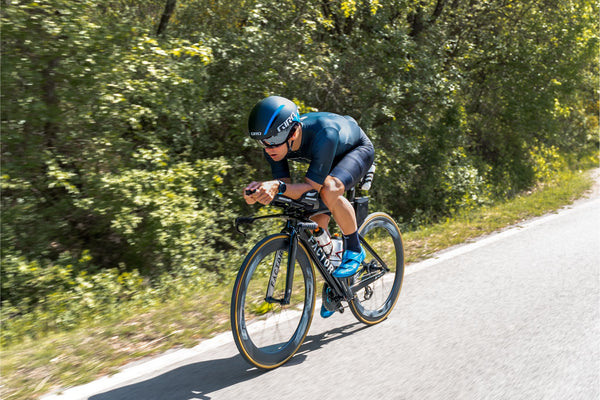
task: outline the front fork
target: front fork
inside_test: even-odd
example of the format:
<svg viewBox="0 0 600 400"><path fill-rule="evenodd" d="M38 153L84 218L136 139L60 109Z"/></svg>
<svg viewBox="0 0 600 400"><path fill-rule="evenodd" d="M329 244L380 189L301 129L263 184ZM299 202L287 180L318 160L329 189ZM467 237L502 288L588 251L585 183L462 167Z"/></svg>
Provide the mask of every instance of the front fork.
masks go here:
<svg viewBox="0 0 600 400"><path fill-rule="evenodd" d="M283 299L277 299L273 297L274 289L280 269L280 265L283 257L283 250L278 250L275 256L267 288L265 300L268 303L277 303L283 305L290 305L292 289L298 243L298 232L293 228L290 233L290 239L288 254L287 269L285 293Z"/></svg>

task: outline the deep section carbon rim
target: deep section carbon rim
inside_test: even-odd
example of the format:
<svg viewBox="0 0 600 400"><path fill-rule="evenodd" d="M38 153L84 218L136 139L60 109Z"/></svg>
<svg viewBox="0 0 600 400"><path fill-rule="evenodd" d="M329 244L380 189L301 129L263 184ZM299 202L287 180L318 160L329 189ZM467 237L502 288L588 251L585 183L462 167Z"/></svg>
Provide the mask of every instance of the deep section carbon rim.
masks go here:
<svg viewBox="0 0 600 400"><path fill-rule="evenodd" d="M374 213L369 215L359 229L359 233L369 245L364 247L366 252L366 259L359 273L351 281L353 285L358 285L368 280L377 278L356 293L356 297L350 304L350 308L356 318L367 324L374 324L380 322L386 318L394 307L401 289L404 273L404 253L402 239L400 231L396 224L390 216L384 213ZM383 272L384 266L389 269L383 276L379 277Z"/></svg>
<svg viewBox="0 0 600 400"><path fill-rule="evenodd" d="M284 305L276 301L284 298L286 285L289 242L289 236L285 234L277 234L265 238L254 247L242 265L237 277L232 296L231 314L232 330L236 344L241 354L248 362L262 369L271 369L281 365L294 355L306 336L312 320L315 298L315 286L314 271L304 248L299 242L295 263L290 304ZM267 301L268 296L275 300Z"/></svg>

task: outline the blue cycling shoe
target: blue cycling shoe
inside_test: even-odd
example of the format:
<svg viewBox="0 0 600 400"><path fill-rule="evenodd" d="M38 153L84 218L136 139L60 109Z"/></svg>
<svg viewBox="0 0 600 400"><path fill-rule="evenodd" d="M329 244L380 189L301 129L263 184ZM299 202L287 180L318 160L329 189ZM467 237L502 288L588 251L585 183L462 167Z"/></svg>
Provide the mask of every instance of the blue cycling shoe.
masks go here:
<svg viewBox="0 0 600 400"><path fill-rule="evenodd" d="M331 311L327 310L323 304L322 304L320 312L320 316L323 318L327 318L334 314L335 312L336 311Z"/></svg>
<svg viewBox="0 0 600 400"><path fill-rule="evenodd" d="M332 292L328 284L324 284L323 288L322 297L322 304L320 312L320 316L323 318L327 318L334 314L335 305L332 302L331 296Z"/></svg>
<svg viewBox="0 0 600 400"><path fill-rule="evenodd" d="M347 278L353 276L359 269L361 264L366 257L366 252L362 248L360 253L349 250L344 251L341 265L333 272L332 276L339 278Z"/></svg>

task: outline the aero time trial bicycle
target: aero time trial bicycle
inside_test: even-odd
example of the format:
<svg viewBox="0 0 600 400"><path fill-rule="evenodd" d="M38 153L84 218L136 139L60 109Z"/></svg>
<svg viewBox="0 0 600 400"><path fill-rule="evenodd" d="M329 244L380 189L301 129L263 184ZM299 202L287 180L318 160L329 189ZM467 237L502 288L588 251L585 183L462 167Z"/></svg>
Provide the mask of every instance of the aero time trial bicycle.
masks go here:
<svg viewBox="0 0 600 400"><path fill-rule="evenodd" d="M267 370L281 366L293 356L302 344L310 327L316 303L316 286L315 265L325 281L323 288L323 301L328 310L343 312L345 303L359 321L371 325L381 322L390 314L400 293L404 274L404 252L400 230L392 218L384 213L378 212L367 215L368 197L355 197L355 187L346 194L355 209L359 226L359 238L367 255L358 272L352 278L337 278L332 276L334 268L311 232L318 227L309 217L328 211L314 190L306 193L298 201L278 194L270 205L282 209L281 214L236 218L235 225L239 232L240 224L249 224L262 218L284 218L287 222L282 232L268 236L258 242L246 257L240 269L233 289L231 305L231 323L234 340L241 355L250 363L259 368Z"/></svg>

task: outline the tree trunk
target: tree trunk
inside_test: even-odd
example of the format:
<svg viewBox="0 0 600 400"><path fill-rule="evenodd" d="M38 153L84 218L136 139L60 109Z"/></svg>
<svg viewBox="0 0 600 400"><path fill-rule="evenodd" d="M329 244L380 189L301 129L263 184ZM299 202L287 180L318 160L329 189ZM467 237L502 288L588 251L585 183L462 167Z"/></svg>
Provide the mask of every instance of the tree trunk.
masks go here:
<svg viewBox="0 0 600 400"><path fill-rule="evenodd" d="M166 3L165 8L160 21L159 24L157 31L157 36L159 36L165 32L170 18L175 8L176 4L176 0L167 0Z"/></svg>
<svg viewBox="0 0 600 400"><path fill-rule="evenodd" d="M59 114L59 104L60 102L56 92L56 80L54 75L55 71L59 64L59 58L53 58L48 63L47 67L42 70L42 75L43 79L41 87L42 89L42 98L47 108L47 120L44 126L44 130L45 144L47 148L53 148L55 144L56 138L59 128L56 122L57 115Z"/></svg>

